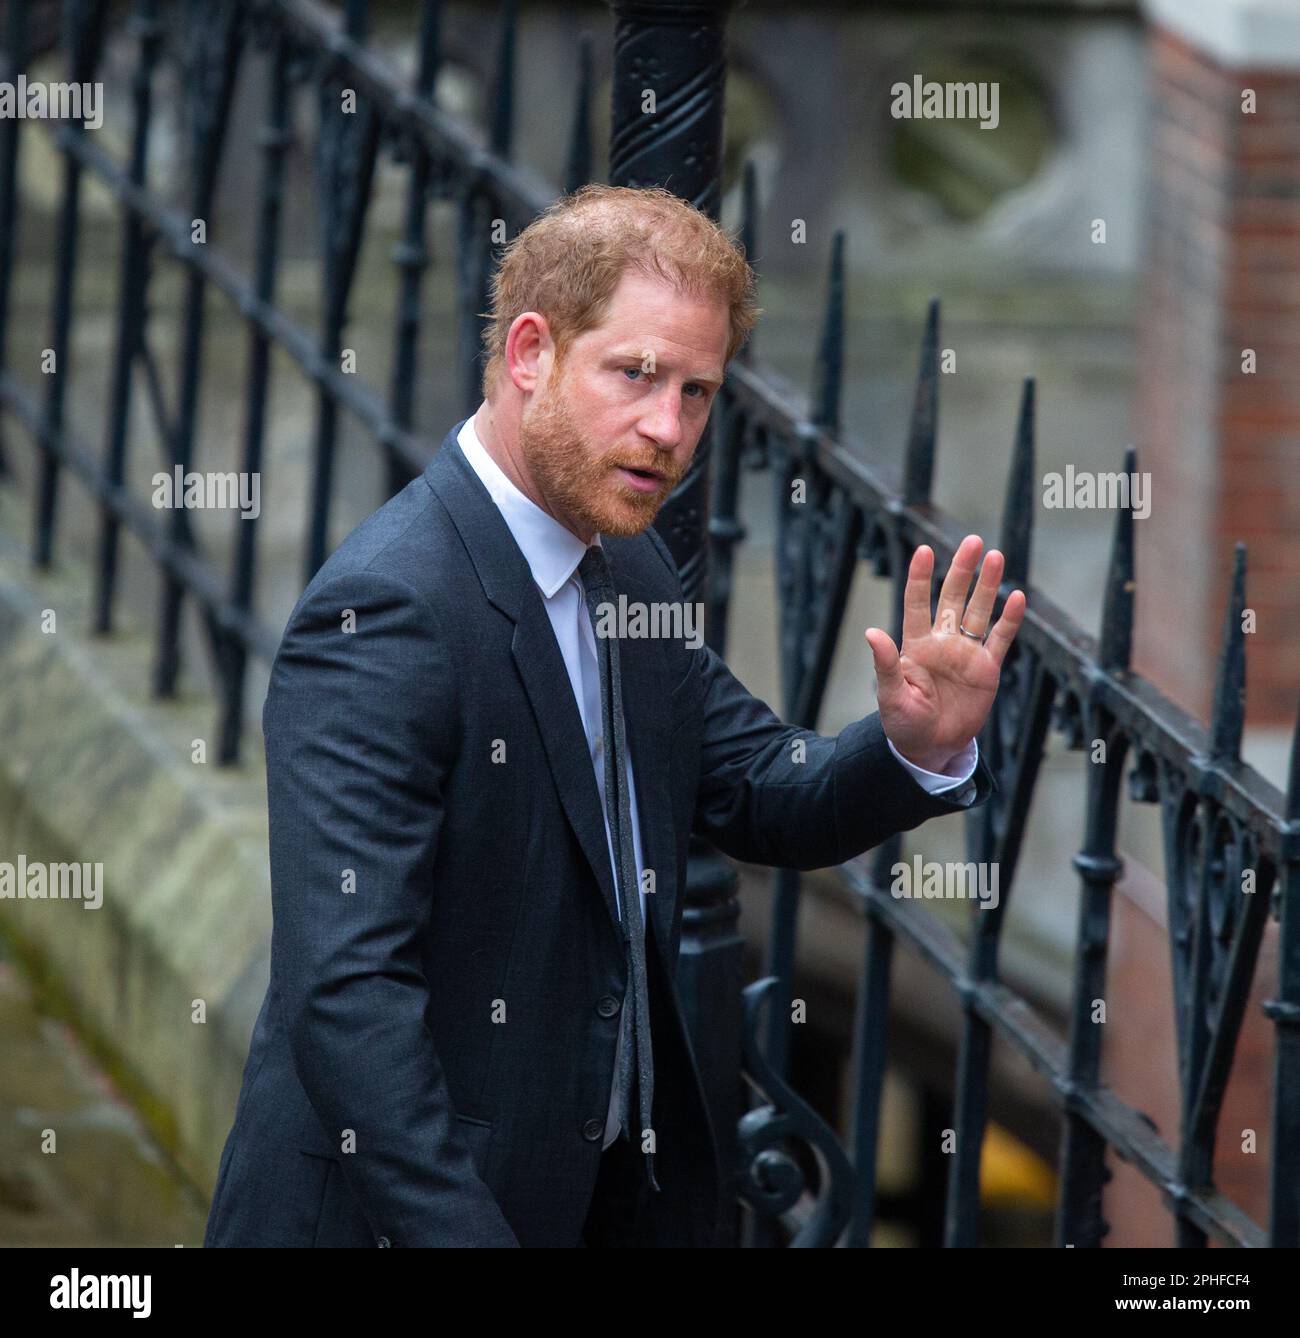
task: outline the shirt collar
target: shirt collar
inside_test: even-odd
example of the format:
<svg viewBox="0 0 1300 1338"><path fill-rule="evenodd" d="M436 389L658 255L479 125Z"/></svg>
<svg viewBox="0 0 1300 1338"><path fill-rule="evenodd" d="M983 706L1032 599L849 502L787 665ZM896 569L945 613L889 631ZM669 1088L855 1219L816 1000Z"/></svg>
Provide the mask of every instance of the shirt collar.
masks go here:
<svg viewBox="0 0 1300 1338"><path fill-rule="evenodd" d="M457 439L463 453L494 501L530 568L534 581L549 600L574 574L588 548L579 538L520 491L490 455L476 433L473 415L466 420ZM603 547L598 533L592 543Z"/></svg>

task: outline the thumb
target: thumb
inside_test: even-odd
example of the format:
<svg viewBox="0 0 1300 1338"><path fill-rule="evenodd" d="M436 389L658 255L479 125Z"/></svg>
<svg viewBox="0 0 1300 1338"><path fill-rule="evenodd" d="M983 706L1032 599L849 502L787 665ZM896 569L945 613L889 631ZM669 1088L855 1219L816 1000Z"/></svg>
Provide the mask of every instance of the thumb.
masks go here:
<svg viewBox="0 0 1300 1338"><path fill-rule="evenodd" d="M891 636L880 628L868 627L864 635L872 651L877 679L877 700L888 702L894 699L903 686L903 678L898 650Z"/></svg>

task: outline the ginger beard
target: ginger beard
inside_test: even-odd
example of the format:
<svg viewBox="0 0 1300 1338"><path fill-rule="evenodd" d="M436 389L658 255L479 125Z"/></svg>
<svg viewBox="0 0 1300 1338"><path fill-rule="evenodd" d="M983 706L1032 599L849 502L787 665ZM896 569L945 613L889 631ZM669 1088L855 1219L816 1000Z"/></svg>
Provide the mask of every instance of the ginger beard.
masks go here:
<svg viewBox="0 0 1300 1338"><path fill-rule="evenodd" d="M566 406L562 365L557 364L550 387L544 395L535 396L521 419L519 435L521 454L548 507L596 532L616 537L633 537L642 533L652 522L664 500L671 494L684 472L671 453L640 443L601 450L588 442ZM615 470L618 465L636 469L654 469L665 479L656 491L637 491Z"/></svg>

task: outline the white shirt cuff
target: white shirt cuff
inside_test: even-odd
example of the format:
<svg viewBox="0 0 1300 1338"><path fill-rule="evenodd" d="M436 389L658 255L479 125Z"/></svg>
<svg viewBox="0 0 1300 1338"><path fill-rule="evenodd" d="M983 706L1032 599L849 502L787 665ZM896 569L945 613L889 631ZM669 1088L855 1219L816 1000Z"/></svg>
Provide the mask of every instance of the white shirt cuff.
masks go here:
<svg viewBox="0 0 1300 1338"><path fill-rule="evenodd" d="M968 784L972 794L975 788L971 781L978 762L978 741L974 737L963 750L950 761L947 773L936 773L917 766L902 756L886 735L886 740L892 753L923 789L932 794L946 793ZM953 799L966 799L966 795L956 794Z"/></svg>

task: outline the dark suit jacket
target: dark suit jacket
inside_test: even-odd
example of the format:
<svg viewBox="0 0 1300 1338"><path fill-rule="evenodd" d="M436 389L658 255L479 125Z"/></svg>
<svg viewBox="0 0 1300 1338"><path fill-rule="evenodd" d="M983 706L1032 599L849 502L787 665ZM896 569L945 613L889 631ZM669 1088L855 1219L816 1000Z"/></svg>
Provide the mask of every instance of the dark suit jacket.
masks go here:
<svg viewBox="0 0 1300 1338"><path fill-rule="evenodd" d="M273 912L271 971L218 1176L204 1244L309 1246L577 1245L597 1174L626 974L598 792L573 692L540 594L504 520L457 445L458 423L424 473L356 528L314 577L293 610L275 660L264 710ZM664 639L626 639L619 646L645 862L657 875L646 928L656 1083L653 1115L661 1196L652 1194L641 1238L657 1245L712 1245L719 1220L719 1177L714 1139L675 986L688 841L692 828L735 859L806 870L834 865L959 804L926 794L890 753L876 712L831 738L785 725L707 648ZM617 591L648 603L683 599L674 562L652 529L634 539L605 539ZM980 761L975 803L988 798L993 779ZM806 760L792 761L791 741L806 740Z"/></svg>

